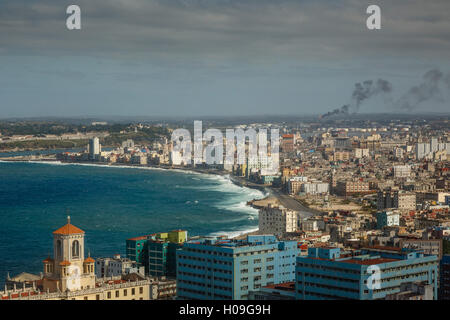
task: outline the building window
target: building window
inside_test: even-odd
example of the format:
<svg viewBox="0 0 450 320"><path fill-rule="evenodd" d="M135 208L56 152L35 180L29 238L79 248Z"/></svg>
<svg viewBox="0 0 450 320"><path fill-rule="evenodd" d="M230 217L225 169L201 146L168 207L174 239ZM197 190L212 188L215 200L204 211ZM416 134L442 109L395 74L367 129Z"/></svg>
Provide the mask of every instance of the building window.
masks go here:
<svg viewBox="0 0 450 320"><path fill-rule="evenodd" d="M131 294L134 295L135 295L135 288L132 288L131 290Z"/></svg>
<svg viewBox="0 0 450 320"><path fill-rule="evenodd" d="M117 297L119 297L119 290L116 290L115 295Z"/></svg>
<svg viewBox="0 0 450 320"><path fill-rule="evenodd" d="M100 295L97 294L96 296L96 300L100 300Z"/></svg>
<svg viewBox="0 0 450 320"><path fill-rule="evenodd" d="M124 296L127 296L127 289L124 289Z"/></svg>
<svg viewBox="0 0 450 320"><path fill-rule="evenodd" d="M111 299L111 292L108 292L107 294L107 298L110 299Z"/></svg>
<svg viewBox="0 0 450 320"><path fill-rule="evenodd" d="M78 240L74 240L76 241L73 241L72 246L72 258L79 258L80 254L79 250L80 252L79 244Z"/></svg>
<svg viewBox="0 0 450 320"><path fill-rule="evenodd" d="M139 293L142 294L143 294L143 287L140 287L139 289Z"/></svg>
<svg viewBox="0 0 450 320"><path fill-rule="evenodd" d="M57 258L61 258L62 256L62 245L61 240L57 240L56 245L56 254Z"/></svg>

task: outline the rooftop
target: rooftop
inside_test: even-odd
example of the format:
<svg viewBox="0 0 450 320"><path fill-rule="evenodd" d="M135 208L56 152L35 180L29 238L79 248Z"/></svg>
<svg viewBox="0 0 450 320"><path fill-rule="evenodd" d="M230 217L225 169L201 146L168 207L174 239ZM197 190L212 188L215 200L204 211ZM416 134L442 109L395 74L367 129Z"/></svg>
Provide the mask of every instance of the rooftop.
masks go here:
<svg viewBox="0 0 450 320"><path fill-rule="evenodd" d="M54 231L53 234L67 235L74 234L84 234L85 232L77 227L71 224L70 223L70 216L68 216L67 219L67 224L60 228Z"/></svg>
<svg viewBox="0 0 450 320"><path fill-rule="evenodd" d="M280 290L289 291L295 291L295 282L285 282L287 283L275 284L264 286L264 288Z"/></svg>
<svg viewBox="0 0 450 320"><path fill-rule="evenodd" d="M397 259L379 258L374 258L372 259L364 259L366 260L353 259L338 261L340 262L356 264L363 265L374 265L379 264L392 262L399 261L401 261Z"/></svg>

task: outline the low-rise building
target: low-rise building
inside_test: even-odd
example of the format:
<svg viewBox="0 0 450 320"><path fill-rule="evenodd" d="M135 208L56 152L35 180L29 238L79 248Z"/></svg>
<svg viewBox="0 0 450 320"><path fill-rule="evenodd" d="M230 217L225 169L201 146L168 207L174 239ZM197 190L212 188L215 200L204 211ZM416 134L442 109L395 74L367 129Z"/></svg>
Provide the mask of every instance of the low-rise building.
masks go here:
<svg viewBox="0 0 450 320"><path fill-rule="evenodd" d="M400 224L400 216L398 212L390 211L384 211L380 212L377 212L377 229L381 229L385 227L399 226Z"/></svg>
<svg viewBox="0 0 450 320"><path fill-rule="evenodd" d="M250 291L248 297L249 300L295 300L295 282L288 282L286 283L269 285L261 288L257 291Z"/></svg>
<svg viewBox="0 0 450 320"><path fill-rule="evenodd" d="M338 195L345 196L356 194L362 194L369 193L370 191L369 186L369 182L362 181L358 180L354 181L338 181L337 183L336 190Z"/></svg>
<svg viewBox="0 0 450 320"><path fill-rule="evenodd" d="M113 257L97 258L95 264L95 273L97 278L111 277L120 276L126 274L137 273L145 275L145 270L144 266L138 266L136 262L131 260L127 258L124 258L117 254Z"/></svg>
<svg viewBox="0 0 450 320"><path fill-rule="evenodd" d="M400 290L399 292L387 295L385 299L388 300L433 300L433 287L431 284L427 284L427 282L409 282L407 283L402 283L400 286Z"/></svg>

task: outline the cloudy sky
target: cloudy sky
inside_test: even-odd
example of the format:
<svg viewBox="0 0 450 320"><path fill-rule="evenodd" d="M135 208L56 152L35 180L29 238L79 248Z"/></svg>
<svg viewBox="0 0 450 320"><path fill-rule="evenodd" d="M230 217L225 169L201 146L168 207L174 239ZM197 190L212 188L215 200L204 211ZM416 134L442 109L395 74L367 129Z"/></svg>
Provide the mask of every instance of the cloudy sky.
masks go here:
<svg viewBox="0 0 450 320"><path fill-rule="evenodd" d="M397 111L390 102L400 98L416 86L420 89L423 75L430 70L440 70L448 84L450 68L450 0L356 1L352 0L56 0L0 0L0 117L125 115L130 116L172 116L292 114L298 115L323 113L350 102L355 83L367 80L385 79L391 83L393 88L388 97L377 96L362 103L359 112L380 112ZM429 98L420 100L409 112L446 112L450 110L448 87L443 87ZM82 30L66 30L66 7L75 3L81 7ZM366 29L366 9L370 3L381 6L382 30Z"/></svg>

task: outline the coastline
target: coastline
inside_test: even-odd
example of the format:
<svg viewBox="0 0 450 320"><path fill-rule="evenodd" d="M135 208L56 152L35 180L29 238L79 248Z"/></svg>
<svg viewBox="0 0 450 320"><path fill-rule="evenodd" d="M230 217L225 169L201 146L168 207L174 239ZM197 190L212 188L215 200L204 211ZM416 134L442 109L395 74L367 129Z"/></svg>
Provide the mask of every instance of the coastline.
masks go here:
<svg viewBox="0 0 450 320"><path fill-rule="evenodd" d="M257 210L258 208L252 205L248 203L255 200L261 200L266 198L272 194L272 191L266 186L257 185L253 184L247 185L242 178L231 176L229 172L223 170L173 166L155 165L145 165L133 164L113 163L115 164L107 163L86 161L82 162L77 162L63 161L52 158L38 159L23 159L26 157L20 156L18 157L0 158L0 162L10 162L33 163L50 164L73 165L105 167L109 167L137 169L160 170L184 173L198 174L213 175L220 176L224 178L228 178L230 182L239 187L253 189L263 192L262 198L255 198L246 202L246 206L250 207ZM225 234L229 235L229 238L234 238L238 239L249 234L258 234L258 229L253 227L239 231L227 231L220 233L213 232L210 234Z"/></svg>
<svg viewBox="0 0 450 320"><path fill-rule="evenodd" d="M175 172L189 173L221 176L228 179L235 185L240 187L258 190L263 193L263 198L255 198L247 201L246 206L259 210L261 206L253 203L259 201L274 201L282 205L287 208L298 211L302 219L320 213L318 211L305 206L293 198L280 192L280 191L270 186L257 184L247 180L243 177L233 176L228 172L223 170L175 166L163 165L146 165L134 164L112 163L105 163L88 161L78 162L63 161L47 156L49 158L27 159L31 156L24 156L4 158L0 158L0 162L17 162L40 163L54 163L70 165L80 165L106 167L131 168L139 169L160 170L165 170ZM241 239L249 235L259 234L259 230L254 227L248 230L224 232L224 234L236 234L229 238Z"/></svg>

